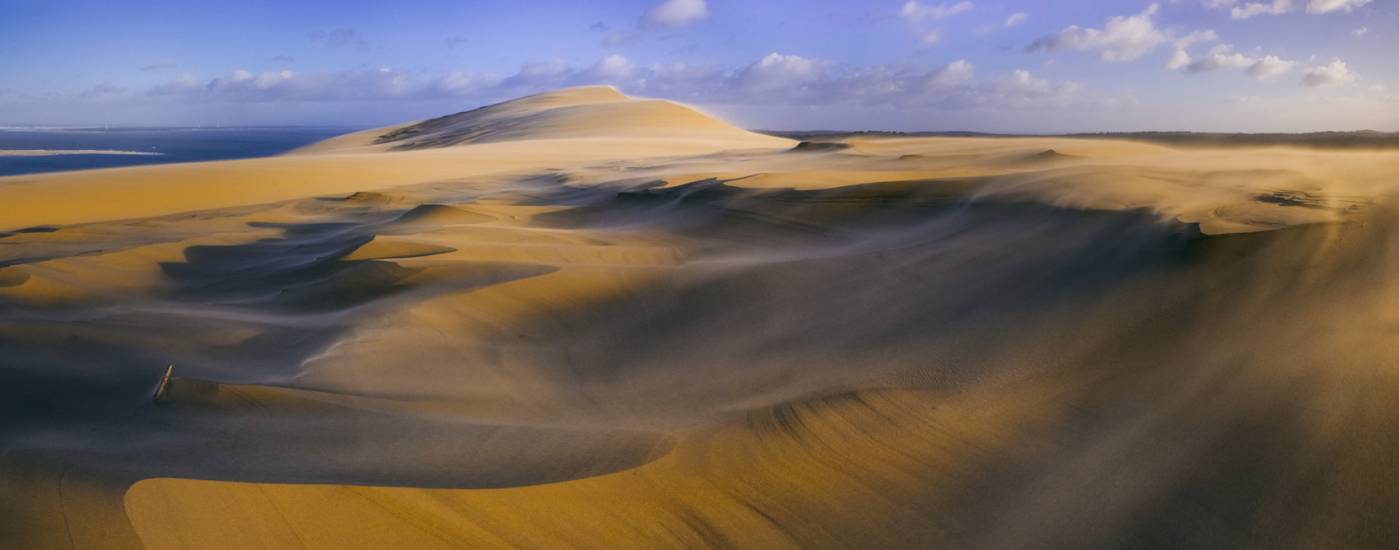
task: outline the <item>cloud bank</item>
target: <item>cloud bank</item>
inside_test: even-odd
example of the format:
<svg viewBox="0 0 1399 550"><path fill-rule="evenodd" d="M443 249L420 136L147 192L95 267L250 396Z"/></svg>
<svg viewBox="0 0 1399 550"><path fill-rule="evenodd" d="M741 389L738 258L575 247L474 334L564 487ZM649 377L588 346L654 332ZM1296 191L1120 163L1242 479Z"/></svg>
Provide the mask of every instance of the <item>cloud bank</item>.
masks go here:
<svg viewBox="0 0 1399 550"><path fill-rule="evenodd" d="M1281 15L1291 13L1296 10L1299 0L1284 0L1237 2L1237 0L1203 0L1206 6L1215 9L1229 9L1231 18L1238 20L1248 19L1261 15ZM1317 15L1333 13L1347 13L1369 4L1373 0L1308 0L1305 7L1305 13Z"/></svg>
<svg viewBox="0 0 1399 550"><path fill-rule="evenodd" d="M574 67L562 62L530 63L509 76L457 72L428 78L386 68L335 72L298 72L286 70L257 73L241 70L205 81L186 76L149 88L145 93L149 98L204 102L314 102L454 99L483 101L498 100L559 87L589 84L612 84L630 93L710 104L758 105L765 104L800 105L854 104L867 107L970 108L1009 108L1068 105L1078 98L1083 86L1069 82L1054 83L1022 69L978 79L973 63L960 59L932 70L890 66L850 67L797 55L773 52L743 66L730 68L714 65L676 63L641 66L620 55L609 55L586 67Z"/></svg>

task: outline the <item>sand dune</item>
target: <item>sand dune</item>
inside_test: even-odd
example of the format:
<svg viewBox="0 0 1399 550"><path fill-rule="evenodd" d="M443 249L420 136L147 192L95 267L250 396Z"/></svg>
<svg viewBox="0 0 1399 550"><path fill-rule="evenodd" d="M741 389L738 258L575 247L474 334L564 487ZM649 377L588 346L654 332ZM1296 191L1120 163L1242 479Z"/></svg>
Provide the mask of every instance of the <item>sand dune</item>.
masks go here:
<svg viewBox="0 0 1399 550"><path fill-rule="evenodd" d="M470 132L482 125L491 138L451 140L429 146L407 141L413 151L403 151L398 141L375 144L382 129L338 138L284 156L258 159L95 170L66 174L41 174L0 178L0 231L41 224L66 224L164 215L177 213L473 177L657 157L706 154L729 150L766 150L789 147L797 142L748 132L670 102L631 99L607 87L588 87L531 97L448 117L447 133ZM478 123L474 114L483 111L493 115ZM396 155L363 154L394 149Z"/></svg>
<svg viewBox="0 0 1399 550"><path fill-rule="evenodd" d="M485 143L550 139L587 139L591 141L618 139L645 139L664 143L677 142L710 141L723 148L768 148L788 145L796 142L745 131L708 116L690 107L669 101L631 98L608 86L587 86L534 95L430 120L358 132L302 148L292 154L320 154L350 151L406 151Z"/></svg>
<svg viewBox="0 0 1399 550"><path fill-rule="evenodd" d="M964 547L969 548L1388 547L1399 539L1395 472L1395 313L1397 153L1275 148L1178 149L1138 142L1047 138L828 138L806 144L749 133L674 103L631 98L592 86L533 96L456 115L350 135L277 158L0 178L0 482L0 548ZM159 403L150 398L168 364L175 374Z"/></svg>
<svg viewBox="0 0 1399 550"><path fill-rule="evenodd" d="M394 220L394 224L408 226L421 226L432 227L480 223L493 220L492 217L467 210L450 206L437 204L422 204L412 208Z"/></svg>

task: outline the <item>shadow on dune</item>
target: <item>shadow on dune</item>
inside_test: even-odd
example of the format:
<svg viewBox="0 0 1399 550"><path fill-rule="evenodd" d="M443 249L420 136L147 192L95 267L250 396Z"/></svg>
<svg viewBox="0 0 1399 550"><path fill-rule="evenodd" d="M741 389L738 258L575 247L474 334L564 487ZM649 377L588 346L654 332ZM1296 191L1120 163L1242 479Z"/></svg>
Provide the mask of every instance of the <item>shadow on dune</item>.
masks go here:
<svg viewBox="0 0 1399 550"><path fill-rule="evenodd" d="M551 266L468 262L409 269L389 261L344 259L374 238L375 224L318 223L276 225L285 235L241 245L191 246L185 250L186 262L159 265L172 285L158 308L129 311L121 304L91 314L77 326L68 321L0 318L1 373L15 382L0 392L10 450L28 457L27 447L52 448L48 430L87 426L58 447L85 469L137 479L152 477L456 487L506 486L556 481L632 467L646 460L665 438L638 432L569 430L472 422L448 416L421 415L376 404L365 406L354 396L302 391L287 386L302 361L324 351L354 326L385 308L402 307L446 292L462 292L551 272ZM158 372L172 362L182 377L168 404L154 406L149 400ZM459 456L478 456L470 471L462 471Z"/></svg>
<svg viewBox="0 0 1399 550"><path fill-rule="evenodd" d="M536 218L544 226L622 231L664 231L699 243L687 266L673 271L657 289L648 287L582 311L560 312L536 338L564 349L585 364L608 365L576 373L587 380L650 378L673 381L677 387L717 383L709 370L740 363L751 367L728 376L747 380L715 394L744 393L743 387L773 389L772 380L754 383L746 378L771 368L771 378L785 378L783 371L804 365L794 384L805 384L824 376L851 377L850 364L867 365L854 377L917 371L951 382L962 376L984 376L1006 345L1006 329L1030 330L1037 324L1059 322L1063 316L1132 281L1183 269L1203 243L1194 225L1162 222L1145 211L1081 211L1028 202L969 199L974 183L879 183L816 191L742 189L709 180L674 188L619 193L612 203L577 208ZM692 345L698 333L713 345ZM592 321L600 317L613 320L604 326ZM930 372L929 364L946 363Z"/></svg>
<svg viewBox="0 0 1399 550"><path fill-rule="evenodd" d="M406 280L418 272L387 261L341 261L344 257L373 240L374 236L358 224L325 223L285 225L260 224L284 229L284 237L261 240L250 244L219 246L191 246L185 250L186 263L161 263L163 272L177 284L176 297L183 300L202 299L218 303L315 311L348 308L390 296L407 288Z"/></svg>

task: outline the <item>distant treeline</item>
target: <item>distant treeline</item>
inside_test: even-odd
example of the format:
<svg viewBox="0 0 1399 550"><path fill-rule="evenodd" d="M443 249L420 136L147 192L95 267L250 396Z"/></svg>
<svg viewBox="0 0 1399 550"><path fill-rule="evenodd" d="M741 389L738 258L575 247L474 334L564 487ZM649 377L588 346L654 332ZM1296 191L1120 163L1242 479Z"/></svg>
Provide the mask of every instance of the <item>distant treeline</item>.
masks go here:
<svg viewBox="0 0 1399 550"><path fill-rule="evenodd" d="M1365 130L1346 132L1275 133L1210 133L1188 132L1127 132L1083 133L1052 135L1038 134L998 134L958 131L953 132L831 131L761 131L765 134L807 141L830 140L853 137L1012 137L1054 137L1137 140L1175 146L1221 147L1236 146L1291 146L1333 149L1378 149L1399 148L1399 132L1382 132Z"/></svg>

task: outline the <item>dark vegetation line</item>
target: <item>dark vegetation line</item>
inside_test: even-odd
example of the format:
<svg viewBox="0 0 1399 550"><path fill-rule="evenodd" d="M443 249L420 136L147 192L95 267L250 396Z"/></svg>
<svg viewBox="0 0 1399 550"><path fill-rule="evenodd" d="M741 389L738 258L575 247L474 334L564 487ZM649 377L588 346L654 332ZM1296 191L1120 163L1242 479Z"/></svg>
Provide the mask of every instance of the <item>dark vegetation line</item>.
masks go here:
<svg viewBox="0 0 1399 550"><path fill-rule="evenodd" d="M756 130L768 135L808 141L825 140L853 137L977 137L995 138L1016 137L1052 137L1136 140L1175 146L1221 147L1238 146L1294 146L1324 149L1399 149L1399 132L1381 132L1369 130L1344 132L1276 133L1211 133L1189 132L1115 132L1059 134L1001 134L959 131L941 132L845 131L778 131Z"/></svg>

